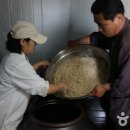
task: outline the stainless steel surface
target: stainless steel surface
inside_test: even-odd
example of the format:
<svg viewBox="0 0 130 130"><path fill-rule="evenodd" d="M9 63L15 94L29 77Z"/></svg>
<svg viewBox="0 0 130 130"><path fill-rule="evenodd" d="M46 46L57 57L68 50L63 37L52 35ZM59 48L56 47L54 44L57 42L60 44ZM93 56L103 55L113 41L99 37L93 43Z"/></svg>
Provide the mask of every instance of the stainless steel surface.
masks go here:
<svg viewBox="0 0 130 130"><path fill-rule="evenodd" d="M77 46L73 48L67 50L63 50L60 52L52 59L51 64L48 68L46 72L46 79L51 83L55 82L54 81L54 76L53 76L55 72L59 65L63 62L68 58L71 58L73 56L77 56L92 57L101 58L106 61L106 64L107 62L109 68L110 68L110 64L109 53L108 55L107 51L104 50L94 46L90 45L79 45L81 46Z"/></svg>

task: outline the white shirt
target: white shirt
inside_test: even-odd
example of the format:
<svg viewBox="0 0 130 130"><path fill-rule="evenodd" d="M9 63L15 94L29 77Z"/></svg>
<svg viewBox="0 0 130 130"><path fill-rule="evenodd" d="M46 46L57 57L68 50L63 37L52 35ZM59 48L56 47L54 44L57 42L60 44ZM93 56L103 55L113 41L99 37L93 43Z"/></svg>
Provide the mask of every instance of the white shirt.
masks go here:
<svg viewBox="0 0 130 130"><path fill-rule="evenodd" d="M38 75L37 74L30 63L29 63L24 54L25 53L20 54L14 53L9 53L9 54L5 56L1 63L0 68L0 130L16 130L17 127L21 121L24 113L28 104L28 102L31 94L32 95L39 95L43 96L43 97L47 95L47 92L49 85L48 81L46 81Z"/></svg>

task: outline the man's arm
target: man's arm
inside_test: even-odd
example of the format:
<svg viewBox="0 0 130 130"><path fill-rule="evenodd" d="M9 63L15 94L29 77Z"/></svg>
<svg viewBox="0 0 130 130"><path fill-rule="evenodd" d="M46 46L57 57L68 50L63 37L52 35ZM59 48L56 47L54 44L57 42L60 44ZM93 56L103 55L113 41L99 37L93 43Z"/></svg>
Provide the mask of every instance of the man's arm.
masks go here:
<svg viewBox="0 0 130 130"><path fill-rule="evenodd" d="M78 39L74 40L67 41L69 42L67 43L69 47L73 47L81 44L90 44L90 36L85 36Z"/></svg>

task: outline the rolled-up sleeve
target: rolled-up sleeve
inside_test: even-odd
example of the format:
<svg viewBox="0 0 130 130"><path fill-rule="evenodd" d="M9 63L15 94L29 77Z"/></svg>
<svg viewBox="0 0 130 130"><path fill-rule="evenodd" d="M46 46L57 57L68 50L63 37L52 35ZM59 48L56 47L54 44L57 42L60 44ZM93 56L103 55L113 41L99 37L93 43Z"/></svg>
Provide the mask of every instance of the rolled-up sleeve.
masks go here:
<svg viewBox="0 0 130 130"><path fill-rule="evenodd" d="M39 95L45 97L43 96L47 96L47 92L49 87L49 82L45 80L38 75L30 64L31 63L26 62L24 63L19 66L17 66L16 71L15 69L12 73L12 76L13 86L16 86L16 89L21 89L23 91L32 95Z"/></svg>
<svg viewBox="0 0 130 130"><path fill-rule="evenodd" d="M90 43L93 45L97 45L98 43L98 32L93 32L90 36Z"/></svg>
<svg viewBox="0 0 130 130"><path fill-rule="evenodd" d="M90 43L95 46L99 47L103 49L108 49L108 51L111 47L111 38L109 38L104 35L100 32L93 32L90 36Z"/></svg>

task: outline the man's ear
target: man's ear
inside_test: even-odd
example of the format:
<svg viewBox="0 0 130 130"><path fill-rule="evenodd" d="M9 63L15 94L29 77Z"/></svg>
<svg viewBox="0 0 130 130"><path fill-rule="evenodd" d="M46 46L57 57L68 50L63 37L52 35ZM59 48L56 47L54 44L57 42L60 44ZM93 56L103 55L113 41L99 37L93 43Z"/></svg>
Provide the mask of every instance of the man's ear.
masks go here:
<svg viewBox="0 0 130 130"><path fill-rule="evenodd" d="M117 14L114 19L115 22L118 22L123 19L123 15L121 14Z"/></svg>

